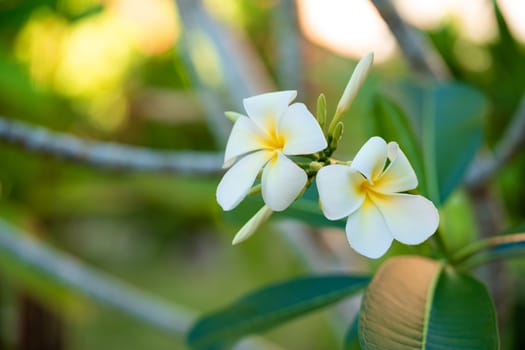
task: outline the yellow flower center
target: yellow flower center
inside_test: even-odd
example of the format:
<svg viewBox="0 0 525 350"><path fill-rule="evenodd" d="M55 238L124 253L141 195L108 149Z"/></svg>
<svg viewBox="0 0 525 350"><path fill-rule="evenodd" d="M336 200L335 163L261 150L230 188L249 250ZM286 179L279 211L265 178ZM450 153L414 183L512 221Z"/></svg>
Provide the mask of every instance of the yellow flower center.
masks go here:
<svg viewBox="0 0 525 350"><path fill-rule="evenodd" d="M285 137L278 133L276 124L273 118L268 118L269 120L266 130L266 134L261 140L263 147L269 149L282 151L284 147L285 143Z"/></svg>
<svg viewBox="0 0 525 350"><path fill-rule="evenodd" d="M370 181L363 177L362 181L359 186L359 192L361 192L363 194L367 194L370 192L374 192L374 184L370 182Z"/></svg>

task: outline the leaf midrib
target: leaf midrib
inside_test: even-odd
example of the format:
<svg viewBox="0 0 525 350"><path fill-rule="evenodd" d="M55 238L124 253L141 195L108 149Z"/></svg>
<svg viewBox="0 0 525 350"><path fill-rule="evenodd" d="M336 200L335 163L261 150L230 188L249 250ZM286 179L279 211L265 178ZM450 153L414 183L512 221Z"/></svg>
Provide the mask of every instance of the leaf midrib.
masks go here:
<svg viewBox="0 0 525 350"><path fill-rule="evenodd" d="M434 297L438 281L443 271L444 265L443 263L439 263L439 268L436 272L430 284L427 292L427 296L425 306L425 310L423 322L422 340L421 349L424 350L426 349L428 333L429 323L430 325L430 319Z"/></svg>

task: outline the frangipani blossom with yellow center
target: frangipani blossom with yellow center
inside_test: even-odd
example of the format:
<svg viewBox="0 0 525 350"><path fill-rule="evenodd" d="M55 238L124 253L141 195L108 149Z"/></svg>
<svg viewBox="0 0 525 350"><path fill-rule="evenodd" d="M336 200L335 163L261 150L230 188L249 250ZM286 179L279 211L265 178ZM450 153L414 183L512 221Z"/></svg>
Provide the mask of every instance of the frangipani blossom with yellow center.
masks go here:
<svg viewBox="0 0 525 350"><path fill-rule="evenodd" d="M321 169L317 175L317 184L323 213L329 220L336 220L347 217L346 232L349 243L359 253L370 258L378 258L386 252L394 239L402 243L412 245L420 244L431 236L437 229L439 222L439 214L432 202L422 196L400 193L416 188L418 183L416 175L407 158L395 142L386 143L381 137L372 137L361 148L350 165L330 165ZM387 158L390 162L386 168Z"/></svg>
<svg viewBox="0 0 525 350"><path fill-rule="evenodd" d="M302 103L289 104L297 95L296 91L282 91L263 94L244 99L243 103L248 116L239 115L234 125L226 146L225 157L225 166L233 165L225 174L218 186L216 194L218 202L224 210L230 210L234 208L245 198L259 173L262 169L261 187L262 196L267 206L274 211L281 211L287 208L295 199L307 183L307 177L306 172L286 156L311 154L323 150L327 145L324 135L317 121Z"/></svg>

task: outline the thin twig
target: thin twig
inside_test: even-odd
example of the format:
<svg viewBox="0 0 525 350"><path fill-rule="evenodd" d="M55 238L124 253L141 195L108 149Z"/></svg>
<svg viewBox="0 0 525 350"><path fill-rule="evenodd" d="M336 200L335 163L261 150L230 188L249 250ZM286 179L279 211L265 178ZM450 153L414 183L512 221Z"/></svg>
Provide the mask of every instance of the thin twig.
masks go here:
<svg viewBox="0 0 525 350"><path fill-rule="evenodd" d="M36 127L20 121L15 121L0 117L0 141L10 144L18 145L31 152L54 156L62 159L69 160L107 169L142 171L162 171L187 175L191 174L208 175L221 173L222 154L211 152L183 151L159 151L146 148L130 146L107 142L91 142L63 133L52 131L42 127Z"/></svg>
<svg viewBox="0 0 525 350"><path fill-rule="evenodd" d="M496 146L493 155L489 158L482 158L473 164L468 173L465 183L470 188L475 188L486 183L491 179L525 147L525 93L521 99L518 107L499 142Z"/></svg>
<svg viewBox="0 0 525 350"><path fill-rule="evenodd" d="M218 95L212 92L212 88L208 86L203 78L199 75L195 61L199 57L193 57L191 53L197 51L191 49L194 41L191 33L196 30L199 26L195 19L195 16L190 9L192 5L182 0L176 1L184 27L183 34L181 41L182 48L178 50L190 79L197 94L206 113L207 122L210 130L218 146L224 146L231 130L231 125L223 115L223 111L226 110L226 105Z"/></svg>
<svg viewBox="0 0 525 350"><path fill-rule="evenodd" d="M283 0L278 2L272 12L272 21L274 25L274 34L276 50L277 72L277 80L281 89L285 89L298 90L299 96L301 96L302 78L301 69L302 71L302 58L300 52L300 39L297 8L297 4L295 0Z"/></svg>
<svg viewBox="0 0 525 350"><path fill-rule="evenodd" d="M410 26L400 17L391 0L372 0L379 13L385 21L394 35L403 53L414 70L415 71L425 76L437 79L445 79L450 78L450 72L441 57L434 48L422 34Z"/></svg>
<svg viewBox="0 0 525 350"><path fill-rule="evenodd" d="M175 0L184 27L181 54L200 97L207 112L210 127L220 145L225 144L231 128L231 123L223 116L223 111L233 106L238 112L243 110L242 99L266 91L272 90L273 86L263 64L253 49L249 46L249 42L211 17L205 10L200 0ZM204 37L210 41L219 60L220 69L224 85L227 91L230 103L224 103L220 93L217 88L206 83L204 77L199 76L197 69L197 60L202 60L201 52L194 49L196 39Z"/></svg>

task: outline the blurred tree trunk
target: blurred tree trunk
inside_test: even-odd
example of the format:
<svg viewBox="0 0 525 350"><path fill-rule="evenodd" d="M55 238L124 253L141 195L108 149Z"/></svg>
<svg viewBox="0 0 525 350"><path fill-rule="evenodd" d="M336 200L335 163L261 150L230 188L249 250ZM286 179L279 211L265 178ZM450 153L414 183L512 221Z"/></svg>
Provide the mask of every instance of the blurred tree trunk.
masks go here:
<svg viewBox="0 0 525 350"><path fill-rule="evenodd" d="M26 294L21 294L19 301L19 324L17 338L17 349L22 350L60 350L64 349L64 336L62 319L55 313L34 298Z"/></svg>
<svg viewBox="0 0 525 350"><path fill-rule="evenodd" d="M505 226L505 212L501 200L493 189L488 184L484 184L473 188L468 188L468 193L478 225L478 230L481 238L489 238L502 231ZM503 261L499 261L483 266L478 269L479 276L484 280L493 298L497 312L500 335L505 329L509 322L511 309L515 300L514 295L509 294L512 289L509 273L506 268Z"/></svg>

